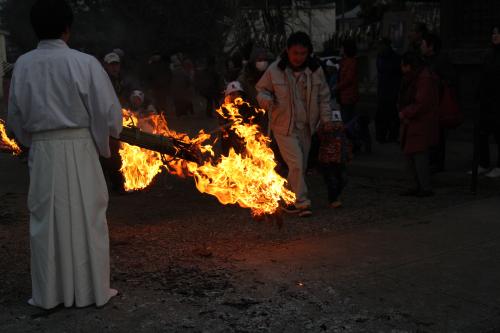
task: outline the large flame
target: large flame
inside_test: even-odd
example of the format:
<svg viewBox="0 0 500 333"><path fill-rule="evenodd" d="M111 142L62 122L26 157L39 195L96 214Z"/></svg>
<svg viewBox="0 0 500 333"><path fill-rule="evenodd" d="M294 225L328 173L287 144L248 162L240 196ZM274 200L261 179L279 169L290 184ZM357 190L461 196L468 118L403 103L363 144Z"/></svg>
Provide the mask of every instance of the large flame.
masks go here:
<svg viewBox="0 0 500 333"><path fill-rule="evenodd" d="M141 148L125 143L121 143L120 154L122 161L121 171L125 178L125 182L124 186L126 191L132 191L144 189L149 186L157 174L161 173L165 169L180 176L185 176L186 167L184 162L167 155L163 155L157 152ZM167 120L161 115L150 115L146 117L139 117L134 113L128 110L122 109L124 127L136 127L145 132L161 135L175 139L182 143L191 146L196 146L200 152L208 152L213 155L210 145L202 146L202 143L209 139L210 135L201 131L196 138L192 139L186 134L176 132L168 128Z"/></svg>
<svg viewBox="0 0 500 333"><path fill-rule="evenodd" d="M10 151L15 155L19 155L22 151L18 144L17 144L15 140L9 138L7 135L6 129L4 121L0 118L0 146L4 146L6 150Z"/></svg>
<svg viewBox="0 0 500 333"><path fill-rule="evenodd" d="M163 168L176 175L194 177L197 189L201 192L215 196L223 204L237 204L244 208L251 208L253 215L271 214L275 213L281 201L292 204L295 200L295 194L286 187L287 181L275 172L276 163L273 152L269 147L269 138L262 135L258 126L246 121L239 111L245 106L249 108L249 104L238 98L233 103L227 102L217 111L220 115L228 120L231 125L231 130L241 139L243 147L242 151L237 153L234 149L230 149L229 154L221 157L215 161L210 160L201 165L194 162L190 162L177 159L144 149L139 148L123 143L120 152L123 163L122 172L126 180L125 184L126 190L133 190L145 188L150 184L156 174L160 173ZM176 138L187 144L196 145L204 152L211 152L213 156L212 146L208 145L202 146L211 136L202 132L192 140L186 135L169 130L165 119L160 116L151 116L148 121L149 127L144 124L144 120L140 120L128 111L124 111L124 126L137 126L154 134L159 134Z"/></svg>

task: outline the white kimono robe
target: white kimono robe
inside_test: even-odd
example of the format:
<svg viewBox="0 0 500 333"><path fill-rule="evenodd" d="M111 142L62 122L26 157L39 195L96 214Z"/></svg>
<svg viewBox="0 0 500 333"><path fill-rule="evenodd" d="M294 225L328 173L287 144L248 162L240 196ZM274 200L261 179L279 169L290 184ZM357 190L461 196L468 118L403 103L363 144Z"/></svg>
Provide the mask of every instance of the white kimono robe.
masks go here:
<svg viewBox="0 0 500 333"><path fill-rule="evenodd" d="M95 58L71 49L61 40L46 40L39 43L38 48L20 57L15 66L11 85L8 112L8 126L23 145L30 147L30 185L28 197L28 206L30 213L30 226L32 297L29 303L47 309L60 305L82 307L94 304L100 306L105 304L113 294L110 288L109 243L106 213L108 202L108 194L98 155L109 157L109 136L118 137L122 127L121 107L108 77L101 65Z"/></svg>

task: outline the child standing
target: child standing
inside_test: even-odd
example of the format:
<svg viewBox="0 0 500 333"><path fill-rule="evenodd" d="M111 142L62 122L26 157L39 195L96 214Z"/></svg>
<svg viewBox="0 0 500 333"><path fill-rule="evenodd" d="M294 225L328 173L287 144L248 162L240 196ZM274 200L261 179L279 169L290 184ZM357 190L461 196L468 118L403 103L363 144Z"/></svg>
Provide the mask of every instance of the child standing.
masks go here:
<svg viewBox="0 0 500 333"><path fill-rule="evenodd" d="M153 133L155 129L155 123L152 118L157 114L155 107L151 104L146 101L145 96L143 92L139 90L134 90L130 97L130 110L137 116L138 122L137 126L144 132Z"/></svg>
<svg viewBox="0 0 500 333"><path fill-rule="evenodd" d="M225 94L224 103L221 107L219 117L219 123L222 127L232 125L233 120L229 119L230 114L226 104L233 104L237 107L239 115L237 117L241 123L252 125L259 124L262 120L264 112L246 102L246 94L240 82L238 81L234 81L229 83L224 93ZM231 128L225 128L221 135L220 141L223 155L228 156L231 149L240 154L245 152L245 141ZM241 102L237 100L241 98Z"/></svg>
<svg viewBox="0 0 500 333"><path fill-rule="evenodd" d="M352 146L348 139L342 119L340 111L333 111L333 121L328 123L322 124L318 132L320 141L320 146L318 160L320 170L324 178L328 191L328 200L332 208L339 208L343 205L339 199L343 189L347 183L346 166L352 159Z"/></svg>

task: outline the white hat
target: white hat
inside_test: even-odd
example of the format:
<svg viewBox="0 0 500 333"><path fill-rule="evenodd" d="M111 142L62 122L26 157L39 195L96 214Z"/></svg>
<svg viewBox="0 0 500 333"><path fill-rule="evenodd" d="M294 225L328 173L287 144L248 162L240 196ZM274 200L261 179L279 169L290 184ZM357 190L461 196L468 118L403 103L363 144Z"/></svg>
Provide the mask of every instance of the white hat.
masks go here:
<svg viewBox="0 0 500 333"><path fill-rule="evenodd" d="M334 63L333 61L329 59L329 60L326 61L326 66L329 67L333 67L339 69L339 64Z"/></svg>
<svg viewBox="0 0 500 333"><path fill-rule="evenodd" d="M149 64L154 64L152 63L160 62L162 59L161 55L154 55L150 57L148 61Z"/></svg>
<svg viewBox="0 0 500 333"><path fill-rule="evenodd" d="M130 99L131 101L135 98L137 97L140 98L141 102L144 102L144 93L142 91L138 90L134 90L131 94Z"/></svg>
<svg viewBox="0 0 500 333"><path fill-rule="evenodd" d="M226 96L234 92L240 91L243 92L244 90L240 82L238 81L231 81L227 86L224 92L224 93Z"/></svg>
<svg viewBox="0 0 500 333"><path fill-rule="evenodd" d="M112 50L112 52L117 54L120 58L123 58L125 56L125 52L121 49L120 48L116 48Z"/></svg>
<svg viewBox="0 0 500 333"><path fill-rule="evenodd" d="M334 122L342 122L342 116L340 111L334 110L332 113L332 118Z"/></svg>
<svg viewBox="0 0 500 333"><path fill-rule="evenodd" d="M117 54L113 52L112 52L108 54L104 57L104 62L108 64L115 63L120 63L121 61L120 56Z"/></svg>

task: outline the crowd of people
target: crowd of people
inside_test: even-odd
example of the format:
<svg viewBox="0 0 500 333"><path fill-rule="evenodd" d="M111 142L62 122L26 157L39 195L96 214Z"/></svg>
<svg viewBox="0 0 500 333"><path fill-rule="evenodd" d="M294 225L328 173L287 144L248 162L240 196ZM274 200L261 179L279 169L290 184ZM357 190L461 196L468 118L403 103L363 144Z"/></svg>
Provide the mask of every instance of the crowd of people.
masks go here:
<svg viewBox="0 0 500 333"><path fill-rule="evenodd" d="M417 23L409 37L409 46L407 51L402 54L397 53L392 46L391 40L384 38L380 40L376 62L377 72L377 110L374 118L375 126L375 139L379 144L399 143L407 162L409 171L415 182L413 186L400 194L406 196L426 197L434 195L431 183L431 175L445 170L446 150L446 143L449 131L458 127L464 119L457 100L458 80L454 67L446 52L443 52L440 38L437 34L428 30L425 24ZM339 106L355 153L363 151L371 153L372 142L369 124L370 117L365 110L360 110L356 107L359 100L358 83L358 67L356 55L356 45L347 39L342 45L340 67L339 71L335 78L330 77L330 82L334 82L332 93ZM495 27L492 31L492 47L484 61L478 97L480 102L479 121L479 173L491 178L500 178L500 168L490 163L490 136L494 137L500 150L500 139L498 133L500 114L497 110L498 105L495 98L500 77L498 67L500 44L499 28Z"/></svg>
<svg viewBox="0 0 500 333"><path fill-rule="evenodd" d="M330 118L332 112L340 111L337 121L341 118L345 142L355 154L372 152L371 115L367 110L358 107L360 96L358 84L359 74L356 43L352 40L345 40L340 51L341 61L329 58L324 62L315 57L309 35L299 32L291 35L285 51L277 57L265 49L255 47L246 60L237 54L227 61L225 70L219 74L213 61L205 59L193 66L191 59L180 54L173 55L166 71L153 71L166 80L161 84L149 85L148 91L151 96L149 112L161 112L165 97L169 93L173 96L176 116L192 114L192 97L195 90L207 100L207 116L213 116L213 110L224 101L224 96L237 94L253 105L263 107L268 112L268 121L262 120L260 124L263 131L273 138L272 143L281 173L286 174L290 185L297 195L297 203L292 207L283 207L286 211L308 216L312 214L304 174L313 167L323 168L319 157L324 143L317 120ZM376 63L378 83L377 88L377 109L374 117L375 139L379 144L399 143L406 159L411 177L416 182L401 195L421 197L433 196L431 175L445 170L447 132L459 126L463 119L457 100L457 78L451 62L446 53L442 51L440 37L418 22L410 36L408 51L402 54L395 51L390 40L386 38L380 39ZM492 134L498 142L497 112L492 111L496 105L492 99L496 94L494 80L498 80L498 29L494 28L492 40L494 47L485 61L480 92L481 105L480 128L480 173L492 178L500 177L500 167L490 165L489 150L489 138ZM226 154L237 139L220 140ZM346 181L343 174L334 182L341 185ZM117 54L111 53L104 62L119 58ZM334 207L342 206L339 201L329 198ZM157 82L153 75L143 82ZM113 83L119 95L122 85ZM150 64L163 61L158 55ZM154 96L161 96L163 100L159 103Z"/></svg>
<svg viewBox="0 0 500 333"><path fill-rule="evenodd" d="M315 56L309 35L295 32L289 39L285 51L276 57L266 49L255 46L245 57L238 54L231 56L221 69L212 56L195 58L180 52L167 56L155 52L144 64L128 63L125 52L117 47L100 59L122 106L137 114L141 130L152 131L150 124L139 120L161 113L181 117L194 114L193 99L197 94L206 101L205 115L213 118L216 110L228 96L238 95L254 106L264 108L268 114L266 118L258 117L262 131L273 139L271 144L276 156L279 172L287 177L298 198L295 207L284 207L287 212L297 212L303 217L311 214L306 183L302 175L314 168L323 169L320 162L321 131L315 122L329 113L339 111L337 119L342 121L345 140L354 154L372 152L371 113L365 108L359 108L359 73L356 42L347 38L342 44L339 58L331 57L321 60ZM408 164L408 168L416 184L401 194L422 197L432 196L431 175L445 170L447 131L458 126L462 120L457 101L457 75L446 53L442 52L440 37L418 22L409 36L409 48L404 54L396 52L389 38L379 40L376 62L377 76L377 108L374 117L374 139L380 144L399 143ZM494 110L500 58L498 28L494 28L492 38L493 47L485 60L479 96L481 102L480 129L479 173L492 178L500 177L500 159L496 165L491 165L489 147L490 135L500 142L497 114ZM118 140L110 138L111 158L100 158L103 170L113 192L124 193ZM223 154L239 145L234 133L223 133L220 141ZM293 64L294 52L298 47L302 47L297 63ZM330 200L338 208L340 201Z"/></svg>

